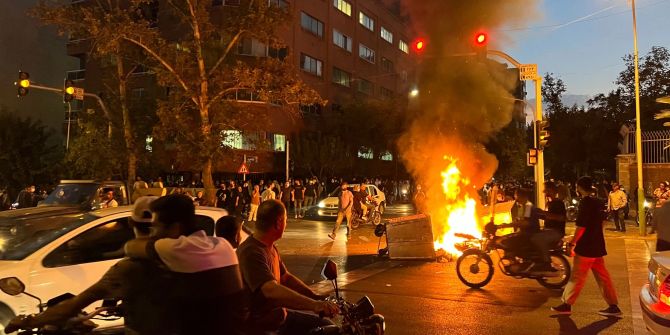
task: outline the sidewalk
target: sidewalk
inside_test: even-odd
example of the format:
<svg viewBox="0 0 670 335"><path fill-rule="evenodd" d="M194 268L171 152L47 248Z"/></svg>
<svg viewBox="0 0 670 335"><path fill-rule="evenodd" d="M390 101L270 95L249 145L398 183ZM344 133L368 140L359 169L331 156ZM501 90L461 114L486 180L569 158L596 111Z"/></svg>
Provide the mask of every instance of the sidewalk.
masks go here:
<svg viewBox="0 0 670 335"><path fill-rule="evenodd" d="M553 317L549 308L560 303L560 291L551 291L528 279L519 280L505 276L497 270L490 284L481 290L469 289L457 279L454 262L446 263L379 260L368 266L342 274L337 280L344 296L354 302L362 296L367 295L371 298L378 312L386 316L387 324L387 334L610 334L646 334L641 315L638 299L639 290L647 279L647 263L655 242L655 236L640 237L635 226L629 226L628 233L622 233L606 230L608 253L606 260L617 290L625 317L619 320L600 317L594 312L605 307L594 279L590 278L570 317ZM315 283L312 287L321 292L329 292L333 288L328 281ZM569 226L570 234L574 229L574 223Z"/></svg>

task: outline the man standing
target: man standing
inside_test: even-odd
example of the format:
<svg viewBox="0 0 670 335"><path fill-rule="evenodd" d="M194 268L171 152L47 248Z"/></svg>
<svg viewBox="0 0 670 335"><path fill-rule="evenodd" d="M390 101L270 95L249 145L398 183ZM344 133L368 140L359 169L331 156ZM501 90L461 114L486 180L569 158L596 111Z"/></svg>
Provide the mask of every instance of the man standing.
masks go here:
<svg viewBox="0 0 670 335"><path fill-rule="evenodd" d="M350 234L352 222L351 223L352 215L352 207L354 202L353 195L348 189L348 182L343 182L341 186L341 192L338 203L338 215L336 221L335 226L332 233L327 236L334 240L335 240L337 231L339 228L344 218L346 217L347 223L347 240L350 236Z"/></svg>
<svg viewBox="0 0 670 335"><path fill-rule="evenodd" d="M272 200L276 199L276 195L274 191L272 190L271 185L265 185L265 188L261 194L261 202L266 202L264 201Z"/></svg>
<svg viewBox="0 0 670 335"><path fill-rule="evenodd" d="M626 230L624 218L624 209L627 203L627 198L626 194L622 191L617 183L612 183L612 190L608 196L608 205L607 203L608 210L613 216L616 231L625 232Z"/></svg>
<svg viewBox="0 0 670 335"><path fill-rule="evenodd" d="M216 193L216 206L219 208L225 208L225 203L228 196L228 191L224 182L220 182L219 188Z"/></svg>
<svg viewBox="0 0 670 335"><path fill-rule="evenodd" d="M305 188L305 201L304 206L307 212L311 207L315 205L315 201L317 196L317 185L316 181L313 178L308 181L308 183Z"/></svg>
<svg viewBox="0 0 670 335"><path fill-rule="evenodd" d="M257 217L257 212L258 208L261 203L261 196L260 192L259 187L258 185L254 185L250 203L250 208L247 221L249 222L254 221L256 221Z"/></svg>
<svg viewBox="0 0 670 335"><path fill-rule="evenodd" d="M294 335L307 334L312 330L318 327L333 324L326 319L321 318L318 314L330 317L338 313L338 307L331 302L322 301L326 296L317 295L299 279L287 270L274 243L282 238L287 222L287 211L281 202L273 199L262 203L258 210L256 228L256 232L242 243L237 250L240 266L245 288L251 296L251 322L259 332L268 331L276 332L280 335ZM309 311L314 313L306 313L300 311Z"/></svg>
<svg viewBox="0 0 670 335"><path fill-rule="evenodd" d="M133 192L137 192L140 189L144 189L148 188L148 186L146 182L142 180L142 179L139 175L138 177L137 175L136 180L133 185Z"/></svg>
<svg viewBox="0 0 670 335"><path fill-rule="evenodd" d="M572 252L575 256L571 277L563 293L562 304L551 309L559 314L571 314L571 307L576 301L585 284L589 271L593 272L603 297L608 304L608 308L598 311L599 315L620 317L622 313L618 306L618 298L609 273L605 266L604 256L607 255L603 230L603 217L602 204L593 194L593 183L591 177L581 177L577 183L577 191L582 197L579 206L579 212L576 222L577 229L571 242Z"/></svg>
<svg viewBox="0 0 670 335"><path fill-rule="evenodd" d="M302 185L300 180L295 180L295 184L292 191L292 198L294 203L295 213L295 219L301 218L304 216L303 209L303 203L305 195L305 189Z"/></svg>

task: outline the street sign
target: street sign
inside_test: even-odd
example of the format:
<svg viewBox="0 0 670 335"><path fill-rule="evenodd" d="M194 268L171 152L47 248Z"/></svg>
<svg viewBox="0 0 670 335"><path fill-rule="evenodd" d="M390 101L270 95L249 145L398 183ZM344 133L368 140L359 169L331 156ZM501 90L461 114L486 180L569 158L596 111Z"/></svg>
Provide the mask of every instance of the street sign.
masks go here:
<svg viewBox="0 0 670 335"><path fill-rule="evenodd" d="M520 80L524 81L527 80L535 80L538 76L538 68L537 64L521 64L519 67Z"/></svg>
<svg viewBox="0 0 670 335"><path fill-rule="evenodd" d="M84 100L84 88L74 87L74 93L72 94L75 100Z"/></svg>
<svg viewBox="0 0 670 335"><path fill-rule="evenodd" d="M533 166L537 165L538 155L538 150L533 148L531 149L529 149L529 151L527 154L527 166Z"/></svg>
<svg viewBox="0 0 670 335"><path fill-rule="evenodd" d="M238 170L238 174L245 174L245 175L250 173L248 168L245 163L243 163Z"/></svg>

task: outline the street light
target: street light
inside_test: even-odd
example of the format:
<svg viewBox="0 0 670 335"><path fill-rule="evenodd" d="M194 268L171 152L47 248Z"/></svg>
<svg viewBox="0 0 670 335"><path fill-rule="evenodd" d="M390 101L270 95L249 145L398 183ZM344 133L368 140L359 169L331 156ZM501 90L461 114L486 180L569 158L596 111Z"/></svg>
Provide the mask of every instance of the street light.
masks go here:
<svg viewBox="0 0 670 335"><path fill-rule="evenodd" d="M640 215L640 211L644 208L645 195L643 183L642 152L641 121L639 87L639 63L637 39L636 17L635 0L631 0L632 9L633 27L634 57L635 98L636 116L636 153L638 192L638 211L640 235L645 237L646 233L646 221L645 215Z"/></svg>
<svg viewBox="0 0 670 335"><path fill-rule="evenodd" d="M413 97L417 97L419 94L419 90L416 88L415 88L410 91L410 96Z"/></svg>

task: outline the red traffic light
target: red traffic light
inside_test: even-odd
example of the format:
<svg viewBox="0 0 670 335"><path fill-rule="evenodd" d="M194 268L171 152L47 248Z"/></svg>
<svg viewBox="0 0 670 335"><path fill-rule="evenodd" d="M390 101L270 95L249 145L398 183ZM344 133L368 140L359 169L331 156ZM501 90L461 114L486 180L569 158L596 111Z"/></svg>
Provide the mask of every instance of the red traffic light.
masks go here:
<svg viewBox="0 0 670 335"><path fill-rule="evenodd" d="M414 51L418 53L424 51L426 46L426 42L423 38L419 38L414 41L413 46Z"/></svg>
<svg viewBox="0 0 670 335"><path fill-rule="evenodd" d="M475 44L478 46L485 46L488 42L488 35L484 32L480 32L475 35Z"/></svg>

